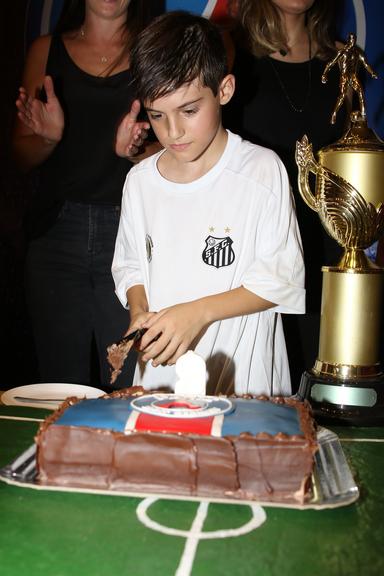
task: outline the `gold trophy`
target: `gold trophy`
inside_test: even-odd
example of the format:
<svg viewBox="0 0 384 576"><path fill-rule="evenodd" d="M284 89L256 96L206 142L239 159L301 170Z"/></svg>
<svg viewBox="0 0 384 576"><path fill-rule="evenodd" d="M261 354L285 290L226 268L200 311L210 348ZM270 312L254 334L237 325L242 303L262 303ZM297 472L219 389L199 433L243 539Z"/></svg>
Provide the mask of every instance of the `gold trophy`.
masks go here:
<svg viewBox="0 0 384 576"><path fill-rule="evenodd" d="M337 265L321 267L323 275L319 351L314 367L303 374L298 395L310 401L316 416L327 421L337 421L348 424L368 425L384 423L384 376L380 363L381 305L382 301L384 270L369 260L363 251L377 241L384 231L384 144L367 125L364 95L357 73L361 63L372 76L377 77L365 59L363 52L357 47L355 35L350 33L347 43L326 66L321 80L326 83L328 70L338 62L340 69L340 92L331 120L332 124L350 89L358 95L360 110L351 112L349 129L338 142L319 150L317 162L306 135L297 143L296 152L299 191L307 205L318 213L326 232L344 248L343 256ZM309 173L316 175L315 194L310 190Z"/></svg>

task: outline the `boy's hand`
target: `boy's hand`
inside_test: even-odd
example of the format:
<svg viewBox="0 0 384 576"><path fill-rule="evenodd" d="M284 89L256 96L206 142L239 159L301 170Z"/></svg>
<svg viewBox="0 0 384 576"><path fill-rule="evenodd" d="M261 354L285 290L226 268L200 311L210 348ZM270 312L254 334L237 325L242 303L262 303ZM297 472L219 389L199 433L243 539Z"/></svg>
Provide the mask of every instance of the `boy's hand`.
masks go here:
<svg viewBox="0 0 384 576"><path fill-rule="evenodd" d="M16 104L19 119L35 134L42 137L49 143L56 144L61 140L64 128L64 114L59 101L56 96L52 79L49 75L44 78L44 86L47 98L47 102L45 103L38 99L28 94L24 87L20 87L19 94Z"/></svg>
<svg viewBox="0 0 384 576"><path fill-rule="evenodd" d="M138 329L143 328L145 323L153 316L157 313L154 312L142 312L135 314L131 315L131 321L128 329L124 336L126 336Z"/></svg>
<svg viewBox="0 0 384 576"><path fill-rule="evenodd" d="M145 322L142 327L147 328L147 332L143 336L140 343L140 351L144 352L141 359L145 362L152 360L152 365L156 367L161 364L173 365L179 357L187 351L191 344L206 326L204 314L204 308L200 300L192 302L180 304L162 310Z"/></svg>
<svg viewBox="0 0 384 576"><path fill-rule="evenodd" d="M137 117L140 111L140 104L139 100L134 100L130 110L122 120L118 128L116 136L115 151L118 156L128 158L135 156L139 150L147 136L147 131L150 127L149 122L141 122L137 121Z"/></svg>

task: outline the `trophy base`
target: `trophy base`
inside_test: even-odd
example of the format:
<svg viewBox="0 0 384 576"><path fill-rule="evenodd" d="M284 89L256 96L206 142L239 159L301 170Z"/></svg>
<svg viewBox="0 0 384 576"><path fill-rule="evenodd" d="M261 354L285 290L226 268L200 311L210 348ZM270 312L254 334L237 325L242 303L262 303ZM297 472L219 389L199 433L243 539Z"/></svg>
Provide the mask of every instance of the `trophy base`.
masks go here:
<svg viewBox="0 0 384 576"><path fill-rule="evenodd" d="M317 375L310 371L303 372L297 397L302 400L307 399L312 407L315 418L319 423L362 426L384 426L384 374L369 378L349 380L339 380L334 378Z"/></svg>

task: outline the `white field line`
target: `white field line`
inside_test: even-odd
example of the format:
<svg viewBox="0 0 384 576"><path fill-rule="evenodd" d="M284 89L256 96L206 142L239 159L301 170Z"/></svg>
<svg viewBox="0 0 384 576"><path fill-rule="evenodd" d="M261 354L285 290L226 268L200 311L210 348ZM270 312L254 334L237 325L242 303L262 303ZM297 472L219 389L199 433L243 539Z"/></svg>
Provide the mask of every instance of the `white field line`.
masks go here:
<svg viewBox="0 0 384 576"><path fill-rule="evenodd" d="M377 438L340 438L341 437L338 438L340 442L358 442L377 443L384 443L384 438L381 439Z"/></svg>
<svg viewBox="0 0 384 576"><path fill-rule="evenodd" d="M8 420L25 421L29 421L42 422L45 420L43 419L34 418L26 417L20 417L12 416L0 415L0 419Z"/></svg>
<svg viewBox="0 0 384 576"><path fill-rule="evenodd" d="M137 516L140 522L149 528L167 535L174 536L185 537L186 541L183 553L178 567L175 576L190 576L199 540L203 540L224 538L240 536L246 534L259 527L266 519L266 514L263 508L257 504L250 504L252 511L252 517L245 525L232 529L225 529L205 532L202 530L208 511L209 501L201 501L197 511L190 530L180 530L160 524L150 518L147 514L148 508L155 502L162 498L154 497L148 497L141 501L136 510Z"/></svg>

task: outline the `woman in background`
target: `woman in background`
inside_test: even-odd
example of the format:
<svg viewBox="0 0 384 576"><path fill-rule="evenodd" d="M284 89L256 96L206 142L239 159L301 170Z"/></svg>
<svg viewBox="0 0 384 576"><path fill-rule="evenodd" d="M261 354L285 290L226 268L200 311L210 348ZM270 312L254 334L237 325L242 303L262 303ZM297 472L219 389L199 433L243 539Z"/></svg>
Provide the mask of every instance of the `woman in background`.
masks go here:
<svg viewBox="0 0 384 576"><path fill-rule="evenodd" d="M329 237L323 228L317 214L308 208L298 192L295 156L296 142L306 133L315 152L324 146L336 141L343 133L346 122L346 110L340 110L335 125L330 124L331 116L338 96L339 78L337 69L333 69L326 84L322 84L321 77L327 61L334 56L340 44L336 43L334 33L336 0L239 0L237 14L239 25L235 38L237 47L233 71L236 78L236 95L224 110L224 125L250 141L266 146L277 152L286 166L295 197L298 220L302 237L306 269L307 311L304 316L283 316L290 365L293 391L297 390L302 372L313 366L318 350L322 277L321 266L336 263L341 252L336 242Z"/></svg>
<svg viewBox="0 0 384 576"><path fill-rule="evenodd" d="M23 171L36 170L38 182L36 193L32 199L28 225L30 239L26 267L27 302L32 324L41 382L95 383L108 386L109 371L106 359L106 347L122 336L129 321L116 296L110 269L119 219L122 188L133 157L142 143L148 124L136 120L139 107L130 88L130 49L137 35L155 13L161 11L161 3L142 0L70 0L66 2L55 34L39 37L31 46L27 56L21 89L16 104L18 112L13 141L15 156ZM133 357L117 382L117 387L130 386L135 362ZM100 376L91 369L96 348L99 362Z"/></svg>

